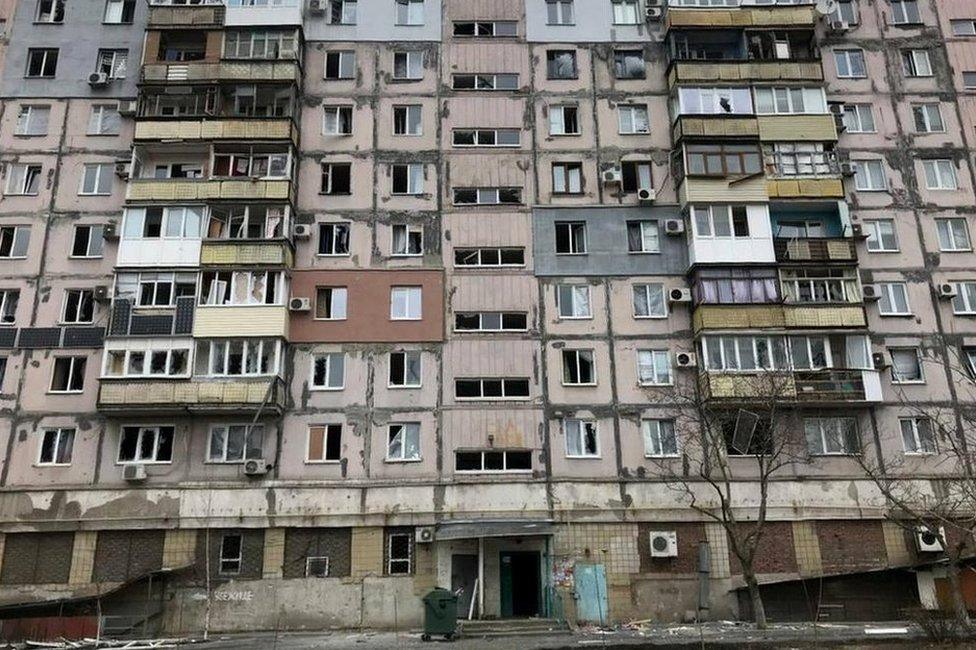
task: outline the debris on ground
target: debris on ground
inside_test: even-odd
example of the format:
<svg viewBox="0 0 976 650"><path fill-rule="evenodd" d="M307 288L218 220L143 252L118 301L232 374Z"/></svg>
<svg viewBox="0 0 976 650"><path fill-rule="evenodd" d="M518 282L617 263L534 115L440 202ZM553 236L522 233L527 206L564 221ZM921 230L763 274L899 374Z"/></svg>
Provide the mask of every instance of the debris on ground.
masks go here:
<svg viewBox="0 0 976 650"><path fill-rule="evenodd" d="M80 640L34 641L30 640L6 646L8 648L19 650L93 650L100 649L123 650L156 650L172 648L197 642L193 639L180 638L142 639L122 640L85 638Z"/></svg>

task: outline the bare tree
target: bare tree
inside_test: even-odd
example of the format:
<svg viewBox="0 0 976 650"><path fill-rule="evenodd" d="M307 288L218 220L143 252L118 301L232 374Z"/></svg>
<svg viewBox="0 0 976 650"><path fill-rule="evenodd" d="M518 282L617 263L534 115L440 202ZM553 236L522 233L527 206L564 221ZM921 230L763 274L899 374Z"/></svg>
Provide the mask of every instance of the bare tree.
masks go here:
<svg viewBox="0 0 976 650"><path fill-rule="evenodd" d="M676 437L681 441L684 461L681 466L661 461L661 472L669 488L680 494L692 509L706 518L721 525L727 535L730 551L738 561L749 595L757 628L766 628L767 620L755 569L757 554L766 532L770 484L779 471L796 461L806 448L796 411L796 387L793 372L759 371L752 374L718 375L713 373L678 384L665 400L674 404Z"/></svg>

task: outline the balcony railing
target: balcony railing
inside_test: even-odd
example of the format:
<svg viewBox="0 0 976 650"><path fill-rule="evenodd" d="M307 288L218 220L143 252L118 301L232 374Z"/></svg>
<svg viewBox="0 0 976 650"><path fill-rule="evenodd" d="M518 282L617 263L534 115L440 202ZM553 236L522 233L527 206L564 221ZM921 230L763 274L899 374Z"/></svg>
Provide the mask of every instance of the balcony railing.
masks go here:
<svg viewBox="0 0 976 650"><path fill-rule="evenodd" d="M851 263L856 262L857 258L856 248L854 240L850 238L774 238L774 244L776 260L780 262L844 262Z"/></svg>
<svg viewBox="0 0 976 650"><path fill-rule="evenodd" d="M262 200L266 199L281 200L290 200L292 188L290 179L245 179L241 180L219 179L163 179L137 178L129 180L126 199L132 201L172 201L217 199Z"/></svg>
<svg viewBox="0 0 976 650"><path fill-rule="evenodd" d="M797 151L793 152L775 151L767 149L764 153L767 174L772 177L783 178L840 176L840 167L835 151Z"/></svg>
<svg viewBox="0 0 976 650"><path fill-rule="evenodd" d="M300 71L297 61L221 61L217 62L165 63L149 64L142 66L142 81L146 83L161 82L193 83L215 81L232 81L246 83L269 82L300 83Z"/></svg>
<svg viewBox="0 0 976 650"><path fill-rule="evenodd" d="M212 413L233 413L261 411L269 414L281 412L285 404L285 391L283 381L278 377L228 380L215 379L167 380L133 381L129 380L102 380L99 387L98 410L105 412L142 413L183 412Z"/></svg>
<svg viewBox="0 0 976 650"><path fill-rule="evenodd" d="M715 400L767 402L776 400L791 403L837 404L850 403L871 403L881 401L881 392L879 371L867 369L823 369L819 370L736 372L705 371L699 374L700 388L705 399Z"/></svg>
<svg viewBox="0 0 976 650"><path fill-rule="evenodd" d="M115 298L113 301L108 336L170 336L191 335L193 328L195 298L191 296L176 298L176 306L171 309L152 308L141 313L131 299Z"/></svg>
<svg viewBox="0 0 976 650"><path fill-rule="evenodd" d="M668 77L670 85L689 83L758 82L823 82L823 68L820 61L805 61L783 60L764 61L750 60L739 61L708 60L704 61L675 61L670 67Z"/></svg>
<svg viewBox="0 0 976 650"><path fill-rule="evenodd" d="M223 25L225 16L225 8L222 2L204 2L196 4L179 4L154 2L149 6L148 28L202 28Z"/></svg>
<svg viewBox="0 0 976 650"><path fill-rule="evenodd" d="M739 28L756 27L770 28L777 27L814 27L818 20L818 14L813 4L798 6L784 6L717 8L702 8L693 4L684 7L678 2L671 1L666 14L667 28L713 27L720 25Z"/></svg>
<svg viewBox="0 0 976 650"><path fill-rule="evenodd" d="M693 326L695 331L777 328L782 329L829 329L864 328L867 323L863 304L767 304L743 304L725 305L703 304L695 307L693 315Z"/></svg>
<svg viewBox="0 0 976 650"><path fill-rule="evenodd" d="M288 334L289 311L286 305L257 305L199 305L195 310L193 336L199 338L226 336L229 331L236 336L263 337L284 337Z"/></svg>
<svg viewBox="0 0 976 650"><path fill-rule="evenodd" d="M197 119L184 119L174 120L166 118L142 118L135 124L134 140L181 140L185 141L204 140L270 140L287 139L297 144L297 127L290 118L260 118L256 119L233 117L221 118L208 117Z"/></svg>
<svg viewBox="0 0 976 650"><path fill-rule="evenodd" d="M261 241L242 239L203 240L200 258L200 265L217 266L225 265L242 266L262 265L281 266L291 266L293 257L291 246L287 240Z"/></svg>

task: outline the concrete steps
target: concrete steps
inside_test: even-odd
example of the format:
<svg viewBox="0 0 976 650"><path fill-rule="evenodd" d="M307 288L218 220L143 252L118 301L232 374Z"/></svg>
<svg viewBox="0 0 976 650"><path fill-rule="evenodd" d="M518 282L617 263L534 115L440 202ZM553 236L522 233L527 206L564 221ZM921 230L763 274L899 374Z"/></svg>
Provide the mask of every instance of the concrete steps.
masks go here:
<svg viewBox="0 0 976 650"><path fill-rule="evenodd" d="M554 619L536 618L526 618L522 619L470 620L459 620L458 626L459 637L490 637L550 635L559 634L570 634L571 632L566 622L560 622Z"/></svg>

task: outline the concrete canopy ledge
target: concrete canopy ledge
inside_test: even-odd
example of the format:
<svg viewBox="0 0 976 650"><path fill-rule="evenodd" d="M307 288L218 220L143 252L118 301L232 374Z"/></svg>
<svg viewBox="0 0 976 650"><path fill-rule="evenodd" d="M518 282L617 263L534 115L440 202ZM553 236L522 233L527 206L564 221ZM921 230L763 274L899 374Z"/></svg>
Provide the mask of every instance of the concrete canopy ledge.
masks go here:
<svg viewBox="0 0 976 650"><path fill-rule="evenodd" d="M438 541L491 537L541 536L555 534L553 522L546 520L533 520L521 521L515 520L499 521L462 521L442 523L438 524L433 538Z"/></svg>

